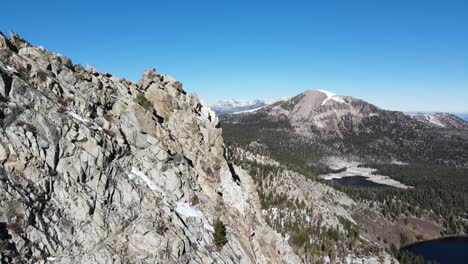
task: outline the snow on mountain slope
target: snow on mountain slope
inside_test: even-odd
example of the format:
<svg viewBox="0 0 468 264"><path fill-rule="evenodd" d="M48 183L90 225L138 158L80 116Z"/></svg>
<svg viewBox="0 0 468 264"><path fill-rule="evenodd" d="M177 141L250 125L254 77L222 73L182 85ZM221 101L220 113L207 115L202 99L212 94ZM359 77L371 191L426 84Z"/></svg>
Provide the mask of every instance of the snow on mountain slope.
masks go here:
<svg viewBox="0 0 468 264"><path fill-rule="evenodd" d="M323 93L328 97L322 102L321 106L322 105L324 105L330 100L331 100L335 101L339 103L345 103L345 101L341 98L335 94L331 92L324 90L316 90Z"/></svg>
<svg viewBox="0 0 468 264"><path fill-rule="evenodd" d="M336 123L344 116L351 114L352 117L359 119L363 116L367 116L374 113L373 109L365 106L361 106L359 99L345 96L339 96L324 90L307 90L302 93L286 100L268 105L257 111L265 113L272 117L284 117L299 131L307 133L310 123L319 128L325 128L329 130L337 131Z"/></svg>
<svg viewBox="0 0 468 264"><path fill-rule="evenodd" d="M437 125L438 126L444 127L446 126L442 123L440 121L436 116L428 114L424 115L424 118L426 118L426 120L433 124Z"/></svg>
<svg viewBox="0 0 468 264"><path fill-rule="evenodd" d="M468 122L467 122L461 118L449 113L409 113L408 115L417 120L421 122L429 125L438 127L442 128L457 129L468 129Z"/></svg>

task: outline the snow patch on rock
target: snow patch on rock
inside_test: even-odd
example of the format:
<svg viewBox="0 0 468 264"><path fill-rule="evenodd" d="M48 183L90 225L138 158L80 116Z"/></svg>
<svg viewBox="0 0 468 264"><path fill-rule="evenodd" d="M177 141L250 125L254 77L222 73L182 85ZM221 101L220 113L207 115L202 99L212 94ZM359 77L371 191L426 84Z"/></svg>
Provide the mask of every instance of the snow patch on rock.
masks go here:
<svg viewBox="0 0 468 264"><path fill-rule="evenodd" d="M200 210L190 206L188 203L180 202L176 202L176 206L175 210L178 214L183 215L186 217L194 217L202 220L204 228L209 231L214 232L214 228L209 223L206 219L203 214Z"/></svg>
<svg viewBox="0 0 468 264"><path fill-rule="evenodd" d="M185 202L175 202L176 206L174 210L177 214L182 215L186 217L194 217L200 219L203 223L204 228L209 231L213 232L215 230L212 226L208 221L200 210L191 206ZM168 195L159 186L144 173L135 167L132 167L130 172L126 174L132 181L136 177L140 178L150 189L161 194L164 198ZM169 198L169 199L173 205L174 201ZM165 203L168 204L166 199L164 199ZM193 233L195 232L190 232Z"/></svg>
<svg viewBox="0 0 468 264"><path fill-rule="evenodd" d="M16 69L11 66L7 64L2 64L4 65L0 65L1 68L9 72L13 72L15 73L17 72Z"/></svg>
<svg viewBox="0 0 468 264"><path fill-rule="evenodd" d="M323 93L328 97L321 103L322 107L324 105L330 100L332 100L339 103L347 103L344 100L335 94L331 92L324 90L316 90Z"/></svg>
<svg viewBox="0 0 468 264"><path fill-rule="evenodd" d="M103 129L98 124L87 119L71 111L70 111L67 113L75 119L83 123L91 123L91 127L92 129L102 131Z"/></svg>
<svg viewBox="0 0 468 264"><path fill-rule="evenodd" d="M429 122L438 126L445 127L445 125L440 122L435 116L430 114L426 114L425 117Z"/></svg>
<svg viewBox="0 0 468 264"><path fill-rule="evenodd" d="M89 123L89 120L86 119L75 113L70 111L69 114L71 116L81 122L85 123Z"/></svg>
<svg viewBox="0 0 468 264"><path fill-rule="evenodd" d="M138 177L145 182L150 189L157 192L162 194L163 198L167 194L153 181L145 174L141 171L136 168L137 167L132 167L130 173L127 173L128 177L132 180L137 176Z"/></svg>

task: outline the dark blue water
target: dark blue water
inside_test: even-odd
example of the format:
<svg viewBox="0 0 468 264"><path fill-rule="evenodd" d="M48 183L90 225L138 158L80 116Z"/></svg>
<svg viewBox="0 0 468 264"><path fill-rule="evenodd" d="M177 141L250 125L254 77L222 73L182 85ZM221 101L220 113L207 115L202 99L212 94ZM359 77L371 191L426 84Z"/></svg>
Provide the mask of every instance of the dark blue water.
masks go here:
<svg viewBox="0 0 468 264"><path fill-rule="evenodd" d="M441 264L464 264L468 263L468 237L453 237L451 238L446 238L428 241L425 241L410 245L402 248L402 250L407 250L417 255L423 256L425 260L433 260L437 261Z"/></svg>
<svg viewBox="0 0 468 264"><path fill-rule="evenodd" d="M349 177L345 177L337 179L332 180L342 185L353 186L376 187L379 188L387 188L392 187L387 185L377 183L367 180L369 178L362 176L353 176Z"/></svg>
<svg viewBox="0 0 468 264"><path fill-rule="evenodd" d="M468 113L462 113L458 114L455 114L462 119L465 119L463 120L468 121Z"/></svg>

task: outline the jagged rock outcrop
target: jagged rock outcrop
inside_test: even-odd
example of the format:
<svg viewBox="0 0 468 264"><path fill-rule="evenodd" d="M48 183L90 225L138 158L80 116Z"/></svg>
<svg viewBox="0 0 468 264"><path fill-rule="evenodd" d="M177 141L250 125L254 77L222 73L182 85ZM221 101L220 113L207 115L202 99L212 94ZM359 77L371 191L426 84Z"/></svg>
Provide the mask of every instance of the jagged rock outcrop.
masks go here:
<svg viewBox="0 0 468 264"><path fill-rule="evenodd" d="M10 39L0 33L0 119L2 128L0 132L0 254L4 263L42 262L59 263L295 263L300 262L282 237L267 226L262 218L257 195L250 176L240 169L228 164L224 156L223 140L217 117L193 95L185 93L180 82L169 76L159 74L153 69L146 70L137 84L88 67L73 64L70 59L31 44L12 32ZM216 248L212 243L212 220L218 217L227 225L228 243L222 248Z"/></svg>

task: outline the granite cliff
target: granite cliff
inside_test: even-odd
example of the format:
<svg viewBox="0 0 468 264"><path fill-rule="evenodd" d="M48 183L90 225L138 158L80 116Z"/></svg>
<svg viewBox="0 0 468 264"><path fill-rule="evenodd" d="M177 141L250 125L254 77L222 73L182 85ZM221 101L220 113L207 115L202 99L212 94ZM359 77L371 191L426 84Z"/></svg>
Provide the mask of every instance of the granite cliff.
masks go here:
<svg viewBox="0 0 468 264"><path fill-rule="evenodd" d="M241 169L226 162L221 129L216 115L200 102L196 95L185 93L180 82L168 75L160 75L153 69L146 69L137 83L73 63L68 58L31 44L12 32L9 39L0 33L0 232L1 259L6 263L153 263L296 263L300 261L282 237L271 229L263 220L258 197L251 177ZM227 243L223 248L212 245L213 220L219 217L227 228Z"/></svg>

